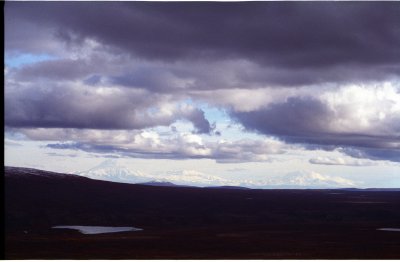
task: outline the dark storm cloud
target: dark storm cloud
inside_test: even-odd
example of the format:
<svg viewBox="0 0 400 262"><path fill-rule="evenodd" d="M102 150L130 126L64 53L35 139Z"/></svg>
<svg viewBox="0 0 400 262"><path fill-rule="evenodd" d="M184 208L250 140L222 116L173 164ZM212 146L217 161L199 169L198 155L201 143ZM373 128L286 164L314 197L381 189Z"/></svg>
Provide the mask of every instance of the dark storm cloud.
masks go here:
<svg viewBox="0 0 400 262"><path fill-rule="evenodd" d="M66 149L79 150L92 153L107 154L115 154L120 156L128 157L152 159L213 159L219 163L263 162L268 161L273 161L269 155L284 154L287 149L281 142L270 140L240 140L233 143L201 143L194 141L189 137L194 135L182 134L174 138L155 140L147 139L146 143L135 143L128 145L128 143L116 144L111 141L107 141L107 138L99 141L56 143L47 144L46 147L61 150ZM26 130L28 136L36 135L30 131ZM108 139L113 140L112 135Z"/></svg>
<svg viewBox="0 0 400 262"><path fill-rule="evenodd" d="M400 148L394 149L369 148L350 148L352 147L348 148L341 149L342 152L352 157L357 158L362 158L360 159L366 158L374 160L387 160L396 162L400 162Z"/></svg>
<svg viewBox="0 0 400 262"><path fill-rule="evenodd" d="M112 48L117 52L145 58L166 61L191 60L244 59L255 62L266 67L280 68L293 71L300 70L325 68L326 79L335 78L336 73L333 68L354 70L356 75L347 74L349 78L356 78L360 69L387 66L391 75L400 61L400 35L399 31L400 17L400 4L396 2L242 2L231 3L203 2L179 3L141 2L68 2L14 3L6 2L6 24L13 25L14 20L21 19L53 29L63 42L80 41L86 38L92 38ZM12 36L7 44L6 40L6 49L12 49ZM302 79L310 82L314 79Z"/></svg>
<svg viewBox="0 0 400 262"><path fill-rule="evenodd" d="M179 74L178 70L171 68L162 67L153 65L154 66L142 66L128 70L123 70L126 72L121 72L117 75L110 75L106 80L111 84L125 87L142 88L155 92L172 93L176 93L185 88L190 87L183 81L190 76L194 76L195 74L189 70L184 73Z"/></svg>
<svg viewBox="0 0 400 262"><path fill-rule="evenodd" d="M102 152L107 152L109 153L114 151L114 147L113 146L105 145L96 145L96 146L88 144L77 142L73 142L75 143L61 143L47 144L46 147L54 149L76 149L84 151L93 152L91 151Z"/></svg>
<svg viewBox="0 0 400 262"><path fill-rule="evenodd" d="M238 120L246 129L258 132L264 134L276 136L289 143L295 143L304 144L305 148L310 150L323 149L329 151L339 147L346 147L341 151L353 157L379 160L386 159L392 161L399 161L400 149L399 145L400 139L399 135L400 129L399 125L397 124L400 120L400 115L395 116L394 119L389 119L388 122L382 122L382 125L390 129L389 134L376 134L376 130L364 130L358 134L354 129L358 123L354 121L353 126L347 126L348 130L337 131L335 128L335 121L347 121L346 118L349 118L348 112L340 113L318 99L310 97L292 97L281 103L272 104L268 107L253 111L245 112L231 112L232 116Z"/></svg>
<svg viewBox="0 0 400 262"><path fill-rule="evenodd" d="M16 78L21 81L28 80L35 80L35 78L44 78L58 80L68 80L72 81L80 78L85 76L94 70L88 65L86 61L82 60L51 60L37 63L33 65L29 65L18 70L17 69L17 73Z"/></svg>
<svg viewBox="0 0 400 262"><path fill-rule="evenodd" d="M79 150L90 153L97 153L101 154L112 153L120 155L118 156L148 159L186 159L190 158L199 159L205 157L197 156L189 156L185 155L180 152L167 152L159 153L149 152L145 150L130 150L119 147L108 145L99 145L95 144L85 143L75 142L77 143L61 143L47 144L46 147L53 149L66 149Z"/></svg>
<svg viewBox="0 0 400 262"><path fill-rule="evenodd" d="M266 108L255 111L245 112L237 112L232 114L248 129L252 129L263 133L276 134L290 138L293 137L301 139L302 136L314 137L320 133L326 132L327 123L326 120L332 118L333 113L320 101L314 98L309 97L305 98L297 97L293 97L282 103L274 104Z"/></svg>
<svg viewBox="0 0 400 262"><path fill-rule="evenodd" d="M155 95L150 95L143 91L122 92L118 90L106 90L103 94L89 88L77 88L55 84L50 88L34 86L30 87L14 87L14 90L6 92L5 109L5 122L7 127L26 128L56 128L101 129L107 130L118 129L140 129L162 125L167 126L182 119L192 122L198 133L210 133L212 130L202 110L192 107L181 108L177 106L170 108L171 101L166 98ZM171 109L166 112L162 109L166 106Z"/></svg>
<svg viewBox="0 0 400 262"><path fill-rule="evenodd" d="M5 127L24 128L111 129L142 129L162 125L166 126L183 119L192 122L197 133L218 133L205 117L203 110L196 108L196 103L201 101L226 111L247 130L273 136L290 143L302 144L306 150L344 148L343 153L358 158L398 160L399 150L400 117L396 100L385 97L380 99L374 89L377 84L386 93L384 82L395 83L400 76L400 2L128 2L5 2L5 52L14 55L19 53L50 54L54 59L7 70L5 89ZM256 153L238 155L243 151L251 151L255 144L245 144L232 151L233 144L224 151L217 150L210 156L220 161L254 160ZM112 146L76 142L65 147L107 154L124 151ZM161 154L164 158L205 157L200 154L176 153L167 150ZM345 105L331 103L325 98L351 100ZM133 156L158 157L156 153L130 152ZM341 92L351 84L362 86L355 92ZM375 101L368 104L353 98L359 95ZM190 98L194 106L179 107L180 103ZM69 141L80 141L77 137Z"/></svg>
<svg viewBox="0 0 400 262"><path fill-rule="evenodd" d="M200 110L201 109L196 109L187 116L187 119L191 121L194 125L199 133L209 133L216 127L212 127L207 119L205 118L204 111Z"/></svg>

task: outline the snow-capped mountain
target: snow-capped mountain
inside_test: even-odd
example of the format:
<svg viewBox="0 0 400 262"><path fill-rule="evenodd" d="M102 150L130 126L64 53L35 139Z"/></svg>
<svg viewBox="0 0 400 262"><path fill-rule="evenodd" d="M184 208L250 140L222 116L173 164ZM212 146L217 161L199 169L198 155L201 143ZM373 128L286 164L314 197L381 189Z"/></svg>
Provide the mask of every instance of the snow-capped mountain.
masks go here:
<svg viewBox="0 0 400 262"><path fill-rule="evenodd" d="M173 171L160 175L159 180L171 182L175 184L183 185L198 186L215 186L234 185L238 185L239 183L213 175L206 174L195 170L181 170L179 171Z"/></svg>
<svg viewBox="0 0 400 262"><path fill-rule="evenodd" d="M300 172L295 172L287 174L279 178L272 179L268 184L275 186L275 187L279 186L283 188L334 188L352 187L356 185L353 181L340 177L323 175L316 172L310 171L304 171Z"/></svg>
<svg viewBox="0 0 400 262"><path fill-rule="evenodd" d="M210 186L237 185L240 183L221 178L217 176L205 174L201 172L193 170L188 170L172 171L161 174L155 175L146 174L139 171L134 171L121 165L115 160L107 160L86 171L76 172L77 175L99 180L129 183L146 183L150 182L165 183L172 183L176 185L199 186Z"/></svg>
<svg viewBox="0 0 400 262"><path fill-rule="evenodd" d="M75 173L78 175L94 179L117 182L130 183L147 183L151 182L162 183L172 183L176 185L189 186L211 187L228 186L240 186L244 187L265 189L272 188L343 188L354 187L357 185L352 181L344 178L324 175L311 171L294 172L278 177L268 178L258 180L254 180L244 179L244 180L224 178L219 176L207 174L194 170L183 170L171 171L155 175L148 174L138 171L134 171L121 165L115 160L107 160L88 170Z"/></svg>
<svg viewBox="0 0 400 262"><path fill-rule="evenodd" d="M88 170L84 171L76 172L76 174L82 176L94 179L101 180L117 182L132 183L140 183L152 181L152 177L145 174L139 171L133 171L119 164L118 164L116 160L107 160Z"/></svg>

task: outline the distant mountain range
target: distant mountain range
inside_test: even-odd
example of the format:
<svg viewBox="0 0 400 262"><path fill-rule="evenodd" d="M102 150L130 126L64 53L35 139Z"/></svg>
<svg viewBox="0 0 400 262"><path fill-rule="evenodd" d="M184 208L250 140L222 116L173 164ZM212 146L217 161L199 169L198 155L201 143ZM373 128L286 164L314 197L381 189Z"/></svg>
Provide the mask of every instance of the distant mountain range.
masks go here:
<svg viewBox="0 0 400 262"><path fill-rule="evenodd" d="M333 188L352 187L356 185L353 181L339 177L336 177L324 175L314 172L293 172L286 175L280 178L275 178L277 179L271 181L271 184L281 187L286 188Z"/></svg>
<svg viewBox="0 0 400 262"><path fill-rule="evenodd" d="M74 174L67 174L47 171L29 168L15 167L5 167L5 177L12 177L16 179L28 178L31 179L74 179L85 180L89 179L113 182L143 185L147 186L170 187L202 187L210 189L301 189L337 189L349 191L399 191L400 189L396 188L367 188L363 189L354 187L345 187L353 184L342 178L323 176L317 173L292 173L275 180L271 179L269 182L247 183L248 186L224 185L212 185L212 178L208 186L203 183L197 183L193 181L185 185L183 179L178 183L167 181L167 177L160 180L154 180L154 176L150 176L137 172L133 172L127 168L115 164L115 162L105 162L98 166L87 171ZM179 181L176 174L174 174L172 181ZM183 177L185 174L181 174Z"/></svg>
<svg viewBox="0 0 400 262"><path fill-rule="evenodd" d="M261 189L266 189L285 188L289 189L326 188L347 188L356 187L356 183L350 180L339 177L328 176L313 172L296 172L277 177L267 177L262 180L236 180L224 178L214 175L205 174L201 172L193 170L185 170L169 172L157 175L151 175L139 171L135 171L121 165L115 160L107 160L86 171L76 172L77 175L99 180L128 183L133 184L145 184L167 186L170 182L174 186L220 187L254 188Z"/></svg>

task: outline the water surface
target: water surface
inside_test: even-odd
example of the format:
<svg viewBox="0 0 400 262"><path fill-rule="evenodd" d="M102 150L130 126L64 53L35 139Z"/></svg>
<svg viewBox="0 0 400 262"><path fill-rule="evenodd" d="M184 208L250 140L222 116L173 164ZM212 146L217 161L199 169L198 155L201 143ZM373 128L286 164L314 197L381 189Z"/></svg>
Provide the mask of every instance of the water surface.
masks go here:
<svg viewBox="0 0 400 262"><path fill-rule="evenodd" d="M113 227L93 226L71 226L63 225L61 226L54 226L51 228L60 229L71 229L78 230L80 233L85 234L94 234L113 233L119 232L134 231L139 231L143 230L143 229L132 227Z"/></svg>
<svg viewBox="0 0 400 262"><path fill-rule="evenodd" d="M400 228L378 228L377 230L383 231L387 231L400 232Z"/></svg>

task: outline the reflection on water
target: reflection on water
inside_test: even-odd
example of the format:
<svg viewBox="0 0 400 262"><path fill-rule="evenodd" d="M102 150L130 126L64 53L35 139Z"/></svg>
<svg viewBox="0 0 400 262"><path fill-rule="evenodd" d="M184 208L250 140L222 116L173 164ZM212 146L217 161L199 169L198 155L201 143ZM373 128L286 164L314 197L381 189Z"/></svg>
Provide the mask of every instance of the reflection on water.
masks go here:
<svg viewBox="0 0 400 262"><path fill-rule="evenodd" d="M376 230L385 231L389 231L400 232L400 228L379 228Z"/></svg>
<svg viewBox="0 0 400 262"><path fill-rule="evenodd" d="M343 202L346 203L361 204L384 204L389 202L385 202L371 201L347 201Z"/></svg>
<svg viewBox="0 0 400 262"><path fill-rule="evenodd" d="M74 229L79 231L80 233L85 234L93 234L112 233L130 231L140 231L143 229L132 227L112 227L92 226L54 226L51 228L60 229Z"/></svg>

